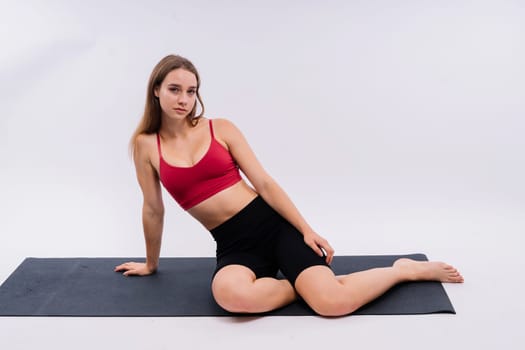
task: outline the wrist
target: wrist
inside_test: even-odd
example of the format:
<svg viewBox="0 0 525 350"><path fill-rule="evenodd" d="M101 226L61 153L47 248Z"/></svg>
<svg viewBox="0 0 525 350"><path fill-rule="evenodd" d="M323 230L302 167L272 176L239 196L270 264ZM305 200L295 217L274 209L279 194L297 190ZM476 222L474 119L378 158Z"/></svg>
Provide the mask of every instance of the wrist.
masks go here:
<svg viewBox="0 0 525 350"><path fill-rule="evenodd" d="M158 263L154 263L146 262L146 266L147 268L150 272L154 272L156 271L158 267Z"/></svg>
<svg viewBox="0 0 525 350"><path fill-rule="evenodd" d="M303 228L302 226L299 231L304 235L302 236L307 236L312 234L316 232L309 226L307 225Z"/></svg>

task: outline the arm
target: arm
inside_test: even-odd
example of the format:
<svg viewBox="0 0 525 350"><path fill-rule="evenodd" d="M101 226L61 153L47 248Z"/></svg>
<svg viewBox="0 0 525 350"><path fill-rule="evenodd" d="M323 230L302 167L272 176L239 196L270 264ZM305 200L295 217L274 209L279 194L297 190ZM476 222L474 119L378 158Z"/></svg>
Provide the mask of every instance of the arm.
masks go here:
<svg viewBox="0 0 525 350"><path fill-rule="evenodd" d="M147 151L148 147L147 143L148 141L144 135L140 135L137 140L134 156L134 160L138 182L141 188L144 197L142 212L142 217L146 248L146 263L127 262L116 267L114 271L125 271L123 275L146 275L154 273L158 267L162 236L164 212L160 184L156 171L152 165Z"/></svg>
<svg viewBox="0 0 525 350"><path fill-rule="evenodd" d="M326 262L330 264L333 258L334 250L326 240L315 232L301 215L299 211L285 192L271 176L264 169L241 132L229 121L218 119L215 124L219 129L220 135L227 144L230 151L240 168L258 192L268 204L302 233L306 244L310 246L319 256L323 256L322 248L326 253Z"/></svg>

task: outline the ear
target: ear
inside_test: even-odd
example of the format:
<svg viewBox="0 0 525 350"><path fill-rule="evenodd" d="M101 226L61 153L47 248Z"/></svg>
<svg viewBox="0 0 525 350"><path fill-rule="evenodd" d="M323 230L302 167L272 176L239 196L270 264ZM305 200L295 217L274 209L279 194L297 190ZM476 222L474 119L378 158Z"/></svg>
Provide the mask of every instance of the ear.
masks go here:
<svg viewBox="0 0 525 350"><path fill-rule="evenodd" d="M154 95L157 99L159 96L159 87L155 87L154 90Z"/></svg>

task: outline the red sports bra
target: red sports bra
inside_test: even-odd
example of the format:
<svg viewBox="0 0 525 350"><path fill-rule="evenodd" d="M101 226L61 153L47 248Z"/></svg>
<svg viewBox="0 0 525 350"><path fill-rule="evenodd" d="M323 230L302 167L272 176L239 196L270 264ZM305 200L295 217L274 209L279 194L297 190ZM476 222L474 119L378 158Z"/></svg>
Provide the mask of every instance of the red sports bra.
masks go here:
<svg viewBox="0 0 525 350"><path fill-rule="evenodd" d="M217 193L235 184L241 180L239 169L228 150L224 147L215 139L211 120L209 120L209 125L211 137L211 142L205 155L194 165L190 167L179 167L170 165L163 159L161 150L159 134L157 132L157 143L160 162L160 181L167 190L183 209L187 210L207 199Z"/></svg>

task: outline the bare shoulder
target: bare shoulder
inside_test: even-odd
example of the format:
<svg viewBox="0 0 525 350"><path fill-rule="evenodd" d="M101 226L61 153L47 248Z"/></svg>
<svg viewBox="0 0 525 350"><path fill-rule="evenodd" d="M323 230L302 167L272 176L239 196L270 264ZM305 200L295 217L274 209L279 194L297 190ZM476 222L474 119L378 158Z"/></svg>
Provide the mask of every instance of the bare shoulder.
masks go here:
<svg viewBox="0 0 525 350"><path fill-rule="evenodd" d="M222 129L235 128L235 126L233 122L228 119L224 118L214 118L212 120L214 127L220 128Z"/></svg>
<svg viewBox="0 0 525 350"><path fill-rule="evenodd" d="M156 134L139 134L136 139L136 145L137 151L143 151L153 147L156 147Z"/></svg>
<svg viewBox="0 0 525 350"><path fill-rule="evenodd" d="M136 143L137 141L137 146L142 147L147 147L152 144L156 144L156 134L140 134L137 136Z"/></svg>
<svg viewBox="0 0 525 350"><path fill-rule="evenodd" d="M213 124L214 130L218 137L226 141L229 139L238 137L240 135L240 131L233 122L225 118L217 118L213 120Z"/></svg>
<svg viewBox="0 0 525 350"><path fill-rule="evenodd" d="M134 157L138 160L150 163L151 159L154 159L154 155L156 151L157 144L156 143L156 134L141 134L137 136L135 144Z"/></svg>

